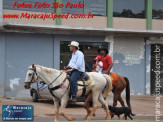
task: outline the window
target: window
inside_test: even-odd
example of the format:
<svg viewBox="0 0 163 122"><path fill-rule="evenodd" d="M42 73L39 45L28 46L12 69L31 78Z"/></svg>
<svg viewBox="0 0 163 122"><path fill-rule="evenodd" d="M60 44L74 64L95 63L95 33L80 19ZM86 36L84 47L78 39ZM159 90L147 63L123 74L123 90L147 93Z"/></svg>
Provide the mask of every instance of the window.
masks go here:
<svg viewBox="0 0 163 122"><path fill-rule="evenodd" d="M90 11L92 15L93 14L96 16L106 16L106 0L63 0L62 2L64 5L63 9L62 7L62 12L63 14L67 14L69 12L71 14L81 14L85 13L87 16ZM72 4L77 4L77 6L80 1L82 5L83 3L84 5L84 7L82 8L65 8L65 5L68 3L66 2L74 3Z"/></svg>
<svg viewBox="0 0 163 122"><path fill-rule="evenodd" d="M83 14L84 12L84 8L77 8L79 7L75 8L69 8L69 5L66 9L65 7L67 3L68 2L69 2L75 5L76 7L79 3L79 1L81 5L82 4L84 3L84 0L62 0L62 2L64 6L62 9L62 13L65 14L67 14L69 12L71 14Z"/></svg>
<svg viewBox="0 0 163 122"><path fill-rule="evenodd" d="M55 9L54 8L50 8L52 7L52 3L56 0L3 0L3 8L6 9L22 10L26 11L30 11L45 12L49 12L47 13L55 12ZM13 9L13 4L16 2L18 2L18 4L22 4L24 2L26 4L30 4L33 6L31 8L27 8L19 7L21 8L14 7ZM42 8L44 7L40 8L36 7L34 9L35 2L39 2L38 5L39 3L42 4L45 2L46 4L50 4L50 7L47 8Z"/></svg>
<svg viewBox="0 0 163 122"><path fill-rule="evenodd" d="M106 16L106 0L84 0L85 7L84 8L84 13L87 14L90 12L92 13L90 14L94 14L96 16Z"/></svg>
<svg viewBox="0 0 163 122"><path fill-rule="evenodd" d="M98 48L98 47L102 46L107 48L108 47L108 43L106 42L80 42L80 47L79 45L80 51L82 51L83 52L85 57L86 71L92 71L93 63L94 63L94 59L98 54L97 50ZM61 41L60 44L60 69L63 69L64 66L68 65L68 63L71 58L71 54L70 50L68 46L68 44L72 43L68 41Z"/></svg>
<svg viewBox="0 0 163 122"><path fill-rule="evenodd" d="M114 0L114 4L113 6L114 8L113 13L114 11L113 16L116 17L120 17L135 18L145 18L145 0Z"/></svg>
<svg viewBox="0 0 163 122"><path fill-rule="evenodd" d="M153 19L163 19L163 0L153 0L153 11L152 9L153 15Z"/></svg>

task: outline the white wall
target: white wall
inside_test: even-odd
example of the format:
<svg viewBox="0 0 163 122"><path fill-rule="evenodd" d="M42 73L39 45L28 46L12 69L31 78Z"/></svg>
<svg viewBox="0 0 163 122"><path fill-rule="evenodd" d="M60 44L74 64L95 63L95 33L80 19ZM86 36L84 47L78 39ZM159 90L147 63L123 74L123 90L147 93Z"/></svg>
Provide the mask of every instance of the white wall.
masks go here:
<svg viewBox="0 0 163 122"><path fill-rule="evenodd" d="M0 97L4 97L5 94L4 91L5 86L4 88L5 84L5 34L4 33L0 33L0 69L1 67L0 74Z"/></svg>
<svg viewBox="0 0 163 122"><path fill-rule="evenodd" d="M122 36L121 38L120 36L114 38L114 44L113 48L114 56L114 66L113 72L114 72L120 75L128 78L130 82L130 90L131 94L136 95L145 95L146 91L145 86L145 74L146 76L145 67L146 69L145 62L145 48L144 39L140 37Z"/></svg>

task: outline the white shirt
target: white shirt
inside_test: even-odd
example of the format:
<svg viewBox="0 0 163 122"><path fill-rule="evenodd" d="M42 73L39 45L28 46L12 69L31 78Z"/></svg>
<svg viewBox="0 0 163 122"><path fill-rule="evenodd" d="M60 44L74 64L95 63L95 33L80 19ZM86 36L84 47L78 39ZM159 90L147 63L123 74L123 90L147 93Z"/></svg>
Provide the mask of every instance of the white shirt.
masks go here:
<svg viewBox="0 0 163 122"><path fill-rule="evenodd" d="M102 74L102 70L103 68L98 67L100 66L96 66L96 70L97 72ZM98 64L102 67L103 67L103 64L101 60Z"/></svg>
<svg viewBox="0 0 163 122"><path fill-rule="evenodd" d="M72 53L72 56L70 61L68 65L69 67L73 68L82 72L85 72L85 65L84 56L82 52L78 50L74 53Z"/></svg>

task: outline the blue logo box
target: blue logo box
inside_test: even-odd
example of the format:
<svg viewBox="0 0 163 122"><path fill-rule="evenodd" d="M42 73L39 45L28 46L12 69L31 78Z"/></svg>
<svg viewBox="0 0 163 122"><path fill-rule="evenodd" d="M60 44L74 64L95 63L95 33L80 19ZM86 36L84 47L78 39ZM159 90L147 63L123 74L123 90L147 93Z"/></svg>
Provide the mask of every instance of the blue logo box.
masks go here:
<svg viewBox="0 0 163 122"><path fill-rule="evenodd" d="M33 106L31 105L2 105L2 120L17 121L32 121L33 119Z"/></svg>

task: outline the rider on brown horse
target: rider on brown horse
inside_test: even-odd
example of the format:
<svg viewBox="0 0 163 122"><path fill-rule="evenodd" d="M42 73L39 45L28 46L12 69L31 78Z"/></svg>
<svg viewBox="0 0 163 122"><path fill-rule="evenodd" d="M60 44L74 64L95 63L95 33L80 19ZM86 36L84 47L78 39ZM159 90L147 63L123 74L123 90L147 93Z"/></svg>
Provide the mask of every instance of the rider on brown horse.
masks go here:
<svg viewBox="0 0 163 122"><path fill-rule="evenodd" d="M101 60L103 64L103 74L108 74L109 76L110 72L110 71L113 65L112 57L108 54L108 52L109 54L108 49L104 48L101 48L98 50L102 58Z"/></svg>
<svg viewBox="0 0 163 122"><path fill-rule="evenodd" d="M114 79L112 82L112 84L113 88L112 91L114 95L113 100L113 106L116 106L117 105L117 101L119 101L124 108L124 105L125 107L124 102L121 96L122 91L126 88L126 99L127 105L130 109L131 108L130 101L130 86L128 78L124 77L114 73L110 72L110 71L113 66L113 62L111 57L108 53L108 49L106 48L102 48L98 49L99 54L102 56L102 60L101 58L103 65L103 74L110 74L113 78L114 76L113 80ZM104 90L105 90L104 88L103 92L104 94ZM113 82L113 81L115 81L117 82Z"/></svg>
<svg viewBox="0 0 163 122"><path fill-rule="evenodd" d="M110 71L113 66L113 64L112 57L108 54L109 52L107 48L101 47L103 48L98 49L98 51L100 54L102 58L101 60L103 64L103 69L102 73L104 74L108 74L109 76L110 72ZM104 87L103 94L105 90L105 89Z"/></svg>

